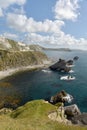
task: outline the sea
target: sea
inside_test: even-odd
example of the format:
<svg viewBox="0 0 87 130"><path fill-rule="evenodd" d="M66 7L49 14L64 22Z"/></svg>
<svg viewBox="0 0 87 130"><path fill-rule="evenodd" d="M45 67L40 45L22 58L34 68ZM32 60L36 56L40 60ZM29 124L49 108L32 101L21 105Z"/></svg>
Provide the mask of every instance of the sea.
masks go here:
<svg viewBox="0 0 87 130"><path fill-rule="evenodd" d="M67 73L61 72L61 73L57 71L52 71L48 68L35 70L36 71L26 71L17 73L4 79L0 81L0 102L3 103L3 101L5 105L10 103L14 105L14 104L18 104L16 105L20 106L26 103L26 102L38 99L42 99L49 100L51 96L52 96L61 91L61 90L65 90L68 93L74 97L73 101L69 104L70 103L66 104L66 105L77 104L81 112L87 112L87 51L77 51L79 50L71 51L57 51L47 50L49 51L45 51L45 52L50 59L54 61L52 62L56 62L60 59L59 58L67 60L73 59L76 55L77 56L80 58L76 61L74 61L74 65L72 68L72 69L71 73ZM70 75L75 77L75 80L70 81L60 80L61 75L62 76L67 76L65 75Z"/></svg>

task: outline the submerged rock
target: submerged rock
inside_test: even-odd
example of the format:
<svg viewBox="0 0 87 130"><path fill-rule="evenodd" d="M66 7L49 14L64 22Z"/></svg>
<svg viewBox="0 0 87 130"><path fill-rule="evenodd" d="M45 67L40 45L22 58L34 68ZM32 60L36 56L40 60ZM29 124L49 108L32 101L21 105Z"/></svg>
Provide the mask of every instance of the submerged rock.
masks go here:
<svg viewBox="0 0 87 130"><path fill-rule="evenodd" d="M50 102L54 104L56 104L58 102L71 102L73 98L72 96L67 93L63 90L62 91L51 97Z"/></svg>
<svg viewBox="0 0 87 130"><path fill-rule="evenodd" d="M74 60L78 60L79 58L80 57L76 56L72 59Z"/></svg>

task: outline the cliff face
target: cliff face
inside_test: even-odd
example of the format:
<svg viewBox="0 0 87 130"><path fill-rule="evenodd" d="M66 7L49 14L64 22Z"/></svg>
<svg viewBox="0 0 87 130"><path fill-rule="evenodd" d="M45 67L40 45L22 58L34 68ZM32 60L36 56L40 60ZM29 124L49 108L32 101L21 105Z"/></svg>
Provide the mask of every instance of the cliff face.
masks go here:
<svg viewBox="0 0 87 130"><path fill-rule="evenodd" d="M23 43L14 41L14 40L9 39L2 37L0 37L0 49L4 50L13 51L26 51L30 50L29 46Z"/></svg>
<svg viewBox="0 0 87 130"><path fill-rule="evenodd" d="M19 67L33 65L43 64L44 62L48 60L47 56L41 52L27 51L21 52L23 51L11 52L7 51L3 50L5 51L0 50L0 70L5 70L6 69Z"/></svg>
<svg viewBox="0 0 87 130"><path fill-rule="evenodd" d="M31 50L38 51L43 51L43 47L42 47L38 45L29 45L29 47Z"/></svg>
<svg viewBox="0 0 87 130"><path fill-rule="evenodd" d="M18 67L33 65L36 65L46 63L44 62L48 60L48 59L46 55L37 49L37 51L34 51L32 47L32 49L28 48L30 47L22 43L16 42L15 41L3 38L0 38L0 70L4 70Z"/></svg>

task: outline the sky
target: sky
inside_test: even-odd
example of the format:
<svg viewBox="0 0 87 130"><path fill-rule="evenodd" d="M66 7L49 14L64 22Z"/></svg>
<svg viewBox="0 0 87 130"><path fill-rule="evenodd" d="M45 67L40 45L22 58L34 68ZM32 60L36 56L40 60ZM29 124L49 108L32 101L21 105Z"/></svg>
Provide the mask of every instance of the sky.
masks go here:
<svg viewBox="0 0 87 130"><path fill-rule="evenodd" d="M46 47L63 48L82 49L87 50L87 13L87 0L9 0L3 1L5 0L0 0L0 36L2 36L19 41L25 42L27 44L38 44Z"/></svg>

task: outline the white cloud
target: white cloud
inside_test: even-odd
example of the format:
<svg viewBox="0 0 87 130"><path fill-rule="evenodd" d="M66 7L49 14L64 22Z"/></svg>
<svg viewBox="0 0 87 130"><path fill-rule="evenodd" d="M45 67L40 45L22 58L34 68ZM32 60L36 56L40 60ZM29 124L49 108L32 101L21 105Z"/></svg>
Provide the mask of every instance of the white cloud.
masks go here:
<svg viewBox="0 0 87 130"><path fill-rule="evenodd" d="M3 15L3 12L1 8L0 9L0 17L4 16Z"/></svg>
<svg viewBox="0 0 87 130"><path fill-rule="evenodd" d="M0 0L0 16L4 15L3 14L3 10L5 10L10 6L14 4L16 4L20 6L24 5L26 2L26 0Z"/></svg>
<svg viewBox="0 0 87 130"><path fill-rule="evenodd" d="M18 35L12 33L8 33L6 31L3 35L4 37L12 39L17 39L18 37Z"/></svg>
<svg viewBox="0 0 87 130"><path fill-rule="evenodd" d="M47 19L42 22L43 21L37 21L39 22L36 21L32 18L27 18L26 15L11 13L10 12L7 16L7 21L10 27L15 29L19 31L26 32L59 32L60 28L64 25L64 22L60 20L56 20L54 21Z"/></svg>
<svg viewBox="0 0 87 130"><path fill-rule="evenodd" d="M20 5L24 5L26 1L27 0L0 0L0 7L4 9L5 9L11 5L14 4Z"/></svg>
<svg viewBox="0 0 87 130"><path fill-rule="evenodd" d="M68 34L67 36L64 32L61 31L60 33L56 33L51 35L43 36L39 34L33 33L29 33L29 34L25 36L24 42L28 44L39 44L47 46L51 46L51 45L55 47L53 48L58 47L62 47L63 49L63 47L67 48L78 49L82 49L86 50L87 48L87 40L83 38L77 39L74 37Z"/></svg>
<svg viewBox="0 0 87 130"><path fill-rule="evenodd" d="M78 0L58 0L56 3L54 10L55 14L55 18L57 19L61 19L72 20L72 21L76 20L79 14L77 10L79 7L78 2L80 1Z"/></svg>
<svg viewBox="0 0 87 130"><path fill-rule="evenodd" d="M78 2L78 0L57 0L54 11L55 12L55 16L56 20L52 21L52 20L47 19L43 21L36 21L32 18L33 17L29 18L26 16L24 11L22 7L21 10L17 9L16 8L13 12L15 13L8 13L6 19L7 17L7 22L9 26L10 27L20 32L27 33L29 34L27 36L26 34L24 41L26 41L26 43L31 44L54 45L54 47L59 46L57 47L62 47L77 48L86 49L87 44L87 40L83 38L77 39L69 34L65 34L62 30L62 28L64 25L65 24L63 20L76 20L79 14L78 11L77 13L79 7ZM45 35L41 35L37 33L44 32ZM18 1L24 2L26 0L21 1L21 0ZM16 2L18 0L12 0ZM13 37L16 37L14 34ZM10 34L7 36L11 36ZM6 5L5 7L7 7ZM5 35L7 35L6 33Z"/></svg>

